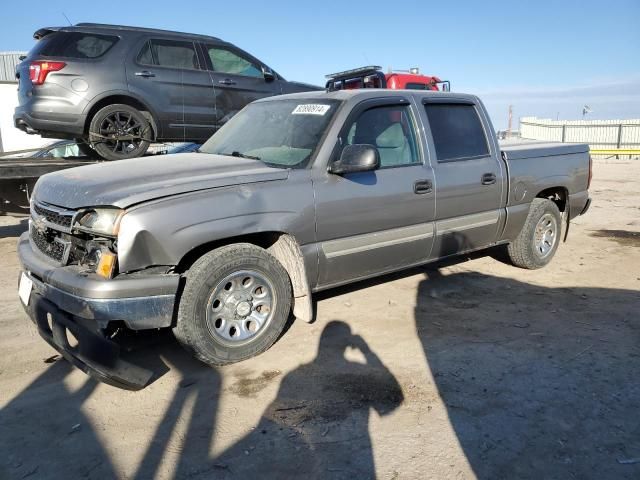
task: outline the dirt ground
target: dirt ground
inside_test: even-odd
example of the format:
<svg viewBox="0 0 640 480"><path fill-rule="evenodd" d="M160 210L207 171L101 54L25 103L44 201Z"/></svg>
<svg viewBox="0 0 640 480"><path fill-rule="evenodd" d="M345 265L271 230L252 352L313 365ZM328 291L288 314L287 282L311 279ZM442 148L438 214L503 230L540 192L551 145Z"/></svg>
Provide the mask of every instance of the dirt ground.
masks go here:
<svg viewBox="0 0 640 480"><path fill-rule="evenodd" d="M0 217L0 479L84 478L375 478L387 479L640 478L640 161L599 160L595 163L591 210L572 224L568 243L562 244L552 264L539 271L524 271L503 263L498 252L450 264L427 267L322 294L318 299L317 321L310 325L298 322L265 355L228 367L212 370L191 359L165 334L136 354L156 371L157 380L140 392L122 391L96 382L57 358L23 314L17 295L16 239L26 226L18 218Z"/></svg>

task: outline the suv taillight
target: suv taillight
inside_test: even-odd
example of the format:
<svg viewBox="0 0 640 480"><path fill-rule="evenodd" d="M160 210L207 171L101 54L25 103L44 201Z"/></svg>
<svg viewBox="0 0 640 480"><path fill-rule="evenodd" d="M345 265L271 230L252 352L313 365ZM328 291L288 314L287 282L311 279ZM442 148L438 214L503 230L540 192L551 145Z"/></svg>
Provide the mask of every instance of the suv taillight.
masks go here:
<svg viewBox="0 0 640 480"><path fill-rule="evenodd" d="M67 63L61 62L35 61L29 65L29 73L30 79L33 85L41 85L45 82L47 75L51 72L59 71L65 67Z"/></svg>

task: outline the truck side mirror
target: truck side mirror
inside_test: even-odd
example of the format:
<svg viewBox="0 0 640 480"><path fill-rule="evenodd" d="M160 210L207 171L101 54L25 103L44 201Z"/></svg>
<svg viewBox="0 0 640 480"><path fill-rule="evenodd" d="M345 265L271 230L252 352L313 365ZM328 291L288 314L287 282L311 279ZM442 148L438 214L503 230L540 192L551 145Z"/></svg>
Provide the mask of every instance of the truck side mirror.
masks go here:
<svg viewBox="0 0 640 480"><path fill-rule="evenodd" d="M275 75L271 69L269 67L263 66L262 69L263 76L266 82L271 82L275 79Z"/></svg>
<svg viewBox="0 0 640 480"><path fill-rule="evenodd" d="M367 144L354 144L345 146L339 159L330 165L329 172L334 174L341 175L351 173L374 171L380 167L380 158L378 150L374 146Z"/></svg>

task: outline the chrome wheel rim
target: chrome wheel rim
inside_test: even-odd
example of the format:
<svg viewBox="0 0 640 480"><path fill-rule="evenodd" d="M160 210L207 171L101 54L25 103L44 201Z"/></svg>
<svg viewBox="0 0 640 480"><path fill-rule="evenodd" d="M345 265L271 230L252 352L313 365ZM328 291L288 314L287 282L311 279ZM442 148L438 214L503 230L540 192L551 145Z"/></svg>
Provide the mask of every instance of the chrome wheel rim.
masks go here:
<svg viewBox="0 0 640 480"><path fill-rule="evenodd" d="M238 346L246 344L256 339L266 330L274 315L277 299L272 283L262 274L253 270L243 270L232 273L221 280L213 290L207 303L207 326L211 334L221 343L231 346Z"/></svg>
<svg viewBox="0 0 640 480"><path fill-rule="evenodd" d="M547 257L552 251L558 236L558 226L556 218L548 213L542 216L535 227L534 236L534 242L536 254L541 258Z"/></svg>
<svg viewBox="0 0 640 480"><path fill-rule="evenodd" d="M144 140L143 136L145 132L141 123L137 121L131 113L125 112L117 111L105 117L100 126L100 135L102 139L100 143L103 143L116 154L128 154L140 148L141 144Z"/></svg>

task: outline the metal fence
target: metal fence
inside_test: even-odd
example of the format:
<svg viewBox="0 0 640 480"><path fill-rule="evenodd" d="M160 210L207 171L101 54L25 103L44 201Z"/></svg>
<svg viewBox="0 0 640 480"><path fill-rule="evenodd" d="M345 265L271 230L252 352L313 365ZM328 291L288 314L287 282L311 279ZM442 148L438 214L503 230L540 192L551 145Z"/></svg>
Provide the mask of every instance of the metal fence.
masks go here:
<svg viewBox="0 0 640 480"><path fill-rule="evenodd" d="M542 119L535 117L521 117L520 122L520 134L521 138L562 142L589 143L591 150L620 150L623 155L616 153L607 153L611 155L630 157L637 157L640 153L640 119L622 120L565 121L556 121L548 119ZM637 152L626 153L630 150Z"/></svg>
<svg viewBox="0 0 640 480"><path fill-rule="evenodd" d="M19 57L25 54L25 52L0 52L0 82L17 83L15 76L16 67L20 62Z"/></svg>

